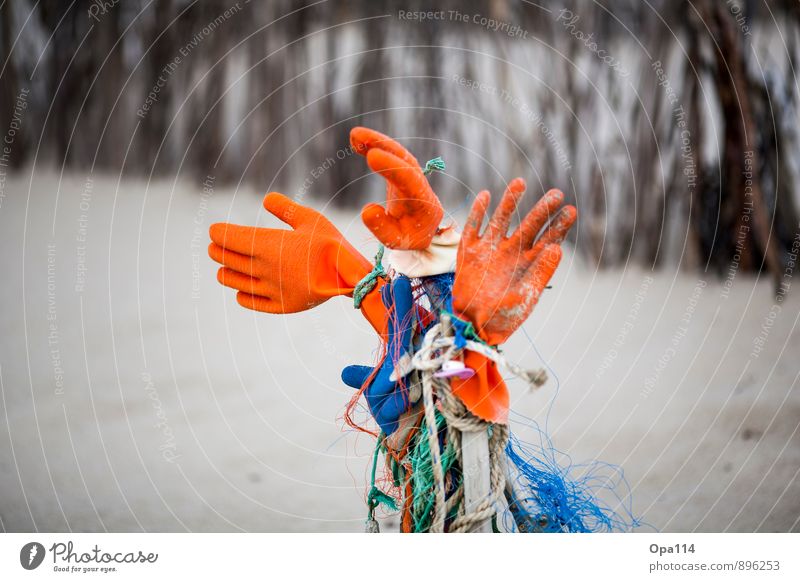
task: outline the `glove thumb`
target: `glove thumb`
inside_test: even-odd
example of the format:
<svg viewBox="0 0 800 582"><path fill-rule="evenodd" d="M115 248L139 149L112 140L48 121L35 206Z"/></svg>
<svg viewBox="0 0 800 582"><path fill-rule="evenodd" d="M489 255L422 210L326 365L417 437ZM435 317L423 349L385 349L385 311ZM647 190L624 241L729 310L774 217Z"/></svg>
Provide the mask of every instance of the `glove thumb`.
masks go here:
<svg viewBox="0 0 800 582"><path fill-rule="evenodd" d="M374 368L368 366L358 365L351 365L343 368L341 375L342 381L347 385L355 389L360 389L373 371Z"/></svg>
<svg viewBox="0 0 800 582"><path fill-rule="evenodd" d="M403 240L402 231L397 222L396 218L388 214L382 206L374 203L371 203L364 206L361 214L363 223L376 237L380 241L386 246L390 248L394 248L402 244Z"/></svg>

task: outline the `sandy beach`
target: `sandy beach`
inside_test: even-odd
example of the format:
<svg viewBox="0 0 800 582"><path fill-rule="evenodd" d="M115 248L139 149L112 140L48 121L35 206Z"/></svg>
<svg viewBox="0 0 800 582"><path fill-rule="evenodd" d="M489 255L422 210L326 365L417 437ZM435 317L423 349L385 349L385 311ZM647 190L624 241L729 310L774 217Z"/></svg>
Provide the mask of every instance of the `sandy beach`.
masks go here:
<svg viewBox="0 0 800 582"><path fill-rule="evenodd" d="M259 193L185 183L37 173L9 177L0 206L1 273L0 409L0 527L6 531L363 531L368 468L374 442L348 429L341 418L352 392L338 378L344 365L372 362L377 344L373 331L346 299L335 299L303 315L271 316L244 310L215 279L216 266L206 255L208 225L220 221L278 226L261 208ZM800 294L793 288L778 302L768 281L748 276L687 273L668 266L656 273L637 268L598 272L567 249L560 269L533 315L505 348L509 360L549 369L550 381L536 393L510 380L515 435L525 440L534 434L523 418L534 419L575 464L598 459L621 467L629 486L631 507L649 531L800 531L800 365ZM327 213L366 256L377 248L355 212L333 211L314 199L308 203ZM396 516L384 517L384 530L397 530Z"/></svg>

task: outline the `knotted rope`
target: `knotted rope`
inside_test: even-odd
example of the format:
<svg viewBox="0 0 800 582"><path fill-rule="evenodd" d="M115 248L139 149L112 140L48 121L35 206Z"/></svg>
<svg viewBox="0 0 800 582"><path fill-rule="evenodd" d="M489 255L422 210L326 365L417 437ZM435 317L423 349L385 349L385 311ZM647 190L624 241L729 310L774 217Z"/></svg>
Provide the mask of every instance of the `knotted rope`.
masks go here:
<svg viewBox="0 0 800 582"><path fill-rule="evenodd" d="M432 459L435 497L434 516L430 531L436 533L444 532L446 517L455 505L460 503L458 514L448 528L450 532L469 532L495 515L497 502L503 497L505 486L504 453L509 434L507 425L489 423L471 414L462 401L452 394L448 380L434 376L444 363L454 358L461 351L452 335L449 317L444 313L442 319L426 333L421 348L415 353L408 366L421 372L422 380L422 393L428 441ZM461 501L463 497L463 482L450 497L446 499L445 476L442 464L436 418L436 405L434 395L438 398L440 411L447 421L447 440L454 446L461 462L461 436L463 432L490 431L489 445L490 465L490 493L468 513ZM504 356L490 347L473 341L466 341L466 348L480 353L534 386L540 386L547 380L544 370L528 371L507 362Z"/></svg>
<svg viewBox="0 0 800 582"><path fill-rule="evenodd" d="M430 174L434 171L445 171L446 167L444 160L440 157L436 157L426 162L423 172L426 175Z"/></svg>
<svg viewBox="0 0 800 582"><path fill-rule="evenodd" d="M386 275L385 269L382 263L385 248L381 243L375 257L375 264L372 270L356 284L353 292L354 304L355 309L359 309L365 296L374 289L377 283L377 279Z"/></svg>

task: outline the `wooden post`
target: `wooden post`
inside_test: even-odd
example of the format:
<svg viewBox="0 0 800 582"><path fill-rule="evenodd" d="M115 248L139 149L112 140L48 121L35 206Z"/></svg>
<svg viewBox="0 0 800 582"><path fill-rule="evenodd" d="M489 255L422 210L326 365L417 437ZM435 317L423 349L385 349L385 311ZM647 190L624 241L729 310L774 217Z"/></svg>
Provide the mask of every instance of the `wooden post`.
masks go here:
<svg viewBox="0 0 800 582"><path fill-rule="evenodd" d="M467 514L475 510L480 502L487 498L491 492L489 444L487 431L462 432L462 463L465 510ZM491 520L487 519L472 530L477 533L492 533Z"/></svg>
<svg viewBox="0 0 800 582"><path fill-rule="evenodd" d="M465 510L467 514L475 510L480 502L489 496L491 491L490 472L490 462L488 432L484 430L476 431L462 432L461 444L462 448L462 466ZM452 335L452 327L450 318L447 314L443 314L440 321L443 336L448 337ZM492 533L491 520L489 519L473 528L472 532L485 533Z"/></svg>

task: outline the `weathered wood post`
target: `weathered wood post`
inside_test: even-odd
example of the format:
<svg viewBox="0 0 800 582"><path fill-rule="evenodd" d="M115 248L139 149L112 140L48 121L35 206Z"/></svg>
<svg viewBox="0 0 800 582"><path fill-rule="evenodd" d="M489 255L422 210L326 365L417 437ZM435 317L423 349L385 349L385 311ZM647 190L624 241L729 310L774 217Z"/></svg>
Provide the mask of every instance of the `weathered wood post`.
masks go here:
<svg viewBox="0 0 800 582"><path fill-rule="evenodd" d="M480 503L489 496L491 491L489 443L487 430L483 430L462 432L461 438L462 456L462 469L464 493L465 513L469 514L475 511ZM441 319L442 332L444 337L450 337L453 333L450 317L444 313ZM491 519L487 519L471 531L479 533L492 533Z"/></svg>
<svg viewBox="0 0 800 582"><path fill-rule="evenodd" d="M467 514L475 511L480 503L489 496L491 491L490 474L490 463L488 434L486 430L462 432L462 463L465 509ZM492 533L491 519L487 519L474 528L472 532L481 533Z"/></svg>

